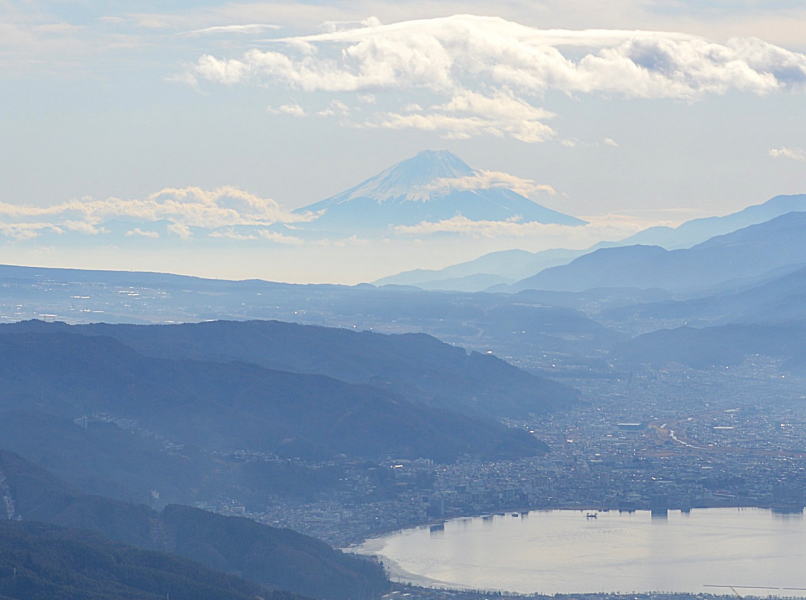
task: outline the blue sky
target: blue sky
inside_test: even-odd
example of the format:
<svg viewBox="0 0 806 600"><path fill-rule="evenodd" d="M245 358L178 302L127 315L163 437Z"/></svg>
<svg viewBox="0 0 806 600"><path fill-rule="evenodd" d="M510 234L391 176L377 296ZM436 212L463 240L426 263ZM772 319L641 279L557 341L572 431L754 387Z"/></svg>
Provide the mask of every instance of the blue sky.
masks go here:
<svg viewBox="0 0 806 600"><path fill-rule="evenodd" d="M646 225L732 211L780 193L806 192L806 2L616 0L612 1L396 2L9 2L0 0L0 182L0 262L165 270L217 276L348 282L376 278L398 269L441 266L500 248L582 247L601 238L625 235ZM498 236L473 230L447 239L342 240L337 247L264 239L251 244L210 234L234 221L231 213L208 211L201 221L185 213L207 203L236 203L237 220L251 223L258 206L260 222L286 222L290 210L330 196L425 148L448 148L476 168L508 173L557 190L534 200L594 222L585 232L551 231ZM164 207L178 195L192 206L181 215Z"/></svg>

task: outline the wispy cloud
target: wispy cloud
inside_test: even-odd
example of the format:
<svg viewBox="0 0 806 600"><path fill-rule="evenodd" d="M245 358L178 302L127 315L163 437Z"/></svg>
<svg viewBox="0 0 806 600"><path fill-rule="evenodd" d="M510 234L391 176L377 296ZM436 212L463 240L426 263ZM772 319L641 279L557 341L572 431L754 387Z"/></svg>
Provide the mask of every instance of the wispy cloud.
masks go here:
<svg viewBox="0 0 806 600"><path fill-rule="evenodd" d="M302 239L267 229L250 229L246 231L238 231L234 228L227 228L214 231L208 234L208 237L228 240L243 241L267 240L273 242L286 245L300 245L304 243Z"/></svg>
<svg viewBox="0 0 806 600"><path fill-rule="evenodd" d="M193 228L212 230L238 226L264 228L279 224L311 221L316 215L291 213L281 208L277 202L251 194L235 187L225 186L211 191L196 187L166 188L141 199L123 199L112 197L101 200L87 198L46 206L23 206L0 202L0 235L17 239L30 239L44 232L59 233L71 232L94 235L106 232L103 225L115 221L131 221L149 224L160 223L170 232L184 239L192 237ZM128 236L154 237L154 230L135 227L126 232Z"/></svg>
<svg viewBox="0 0 806 600"><path fill-rule="evenodd" d="M769 156L776 158L783 158L802 162L806 162L806 150L798 148L782 146L782 147L771 148L768 152Z"/></svg>
<svg viewBox="0 0 806 600"><path fill-rule="evenodd" d="M64 232L63 228L47 223L30 223L26 222L18 223L6 223L0 222L0 236L20 241L33 239L38 237L43 233L47 232L59 234Z"/></svg>
<svg viewBox="0 0 806 600"><path fill-rule="evenodd" d="M467 237L496 239L510 238L557 239L566 244L593 243L606 239L621 239L644 229L649 226L673 224L668 222L649 221L626 215L609 214L601 216L585 217L587 224L580 226L571 226L533 222L524 222L517 218L501 221L475 221L460 215L436 222L426 221L410 226L398 226L394 229L399 234L415 237L431 236L437 234L454 234Z"/></svg>
<svg viewBox="0 0 806 600"><path fill-rule="evenodd" d="M806 88L806 56L754 38L734 38L722 43L687 34L673 32L606 30L544 30L493 17L459 15L383 25L376 23L315 35L265 40L275 47L268 50L252 49L236 59L202 55L190 71L195 78L221 84L277 84L304 92L374 94L393 90L401 108L371 114L355 123L359 126L437 131L448 137L464 138L482 135L507 136L527 142L544 141L555 134L548 122L553 114L537 106L551 90L571 95L588 94L633 98L695 100L701 97L735 91L760 95ZM413 96L425 93L441 100L425 105Z"/></svg>
<svg viewBox="0 0 806 600"><path fill-rule="evenodd" d="M322 117L341 116L345 116L349 114L350 108L343 102L333 99L326 108L316 113L316 115Z"/></svg>
<svg viewBox="0 0 806 600"><path fill-rule="evenodd" d="M284 104L286 105L275 106L269 106L266 110L271 114L282 114L297 117L302 117L306 115L305 110L298 104Z"/></svg>
<svg viewBox="0 0 806 600"><path fill-rule="evenodd" d="M446 138L465 139L485 134L501 137L509 136L524 142L536 142L543 141L554 136L554 130L543 122L554 116L550 112L533 106L505 92L499 92L489 96L470 91L463 91L453 96L449 101L424 108L417 104L409 104L404 108L405 114L393 112L384 113L362 123L360 126L393 129L416 129L442 132Z"/></svg>
<svg viewBox="0 0 806 600"><path fill-rule="evenodd" d="M212 26L185 32L179 35L190 36L198 36L216 34L253 34L260 33L267 30L276 30L282 28L278 25L274 24L236 24L234 25L226 25Z"/></svg>
<svg viewBox="0 0 806 600"><path fill-rule="evenodd" d="M160 237L159 233L155 231L146 230L139 228L133 228L125 233L125 237L141 237L145 238L156 239Z"/></svg>
<svg viewBox="0 0 806 600"><path fill-rule="evenodd" d="M174 222L168 225L167 229L169 232L174 234L183 240L188 240L193 237L193 233L190 227L183 223Z"/></svg>
<svg viewBox="0 0 806 600"><path fill-rule="evenodd" d="M452 178L441 178L423 188L423 192L430 193L449 193L455 191L468 191L494 189L508 189L527 197L542 193L556 196L557 190L548 184L539 184L532 180L519 177L503 172L478 170L471 176Z"/></svg>

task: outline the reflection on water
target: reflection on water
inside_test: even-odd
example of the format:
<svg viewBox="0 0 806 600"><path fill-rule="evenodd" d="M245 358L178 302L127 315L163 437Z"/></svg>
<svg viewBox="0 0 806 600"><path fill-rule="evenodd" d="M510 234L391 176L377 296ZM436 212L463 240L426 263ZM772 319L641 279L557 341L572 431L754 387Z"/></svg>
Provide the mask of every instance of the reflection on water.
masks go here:
<svg viewBox="0 0 806 600"><path fill-rule="evenodd" d="M689 512L671 511L600 512L580 511L537 511L459 519L435 526L408 530L366 542L356 552L381 555L396 580L420 584L532 593L559 593L660 591L793 596L806 597L806 521L802 513L777 513L764 509L695 509Z"/></svg>

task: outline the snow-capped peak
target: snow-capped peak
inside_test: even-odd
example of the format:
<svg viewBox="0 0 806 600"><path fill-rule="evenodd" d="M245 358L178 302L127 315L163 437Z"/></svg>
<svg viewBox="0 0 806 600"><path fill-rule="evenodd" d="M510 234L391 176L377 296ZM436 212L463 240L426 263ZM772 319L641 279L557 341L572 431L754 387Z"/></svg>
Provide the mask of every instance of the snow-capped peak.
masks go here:
<svg viewBox="0 0 806 600"><path fill-rule="evenodd" d="M476 171L455 155L445 150L426 150L387 169L377 175L330 199L330 204L340 204L356 198L369 198L381 203L391 200L410 201L424 201L428 199L440 181L461 178L475 175Z"/></svg>
<svg viewBox="0 0 806 600"><path fill-rule="evenodd" d="M475 170L449 151L424 151L339 194L294 211L318 215L308 226L330 233L387 232L397 227L410 226L425 222L439 222L460 216L471 221L509 221L513 220L568 225L582 225L584 221L540 205L529 198L532 193L555 193L552 187L500 172Z"/></svg>

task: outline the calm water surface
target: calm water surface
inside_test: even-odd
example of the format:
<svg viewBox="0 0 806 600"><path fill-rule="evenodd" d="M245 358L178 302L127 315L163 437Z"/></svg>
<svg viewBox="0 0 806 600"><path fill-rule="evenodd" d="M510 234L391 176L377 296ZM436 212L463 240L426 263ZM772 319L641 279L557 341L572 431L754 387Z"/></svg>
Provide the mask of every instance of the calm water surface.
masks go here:
<svg viewBox="0 0 806 600"><path fill-rule="evenodd" d="M669 510L667 518L652 517L649 512L620 513L616 511L598 513L597 519L588 519L585 512L565 510L531 512L527 514L458 519L447 522L442 530L427 527L415 528L368 541L352 551L380 556L396 580L425 585L461 587L529 593L560 593L653 591L734 593L730 586L741 595L773 595L806 597L806 519L801 515L780 515L764 509L695 509L689 514Z"/></svg>

